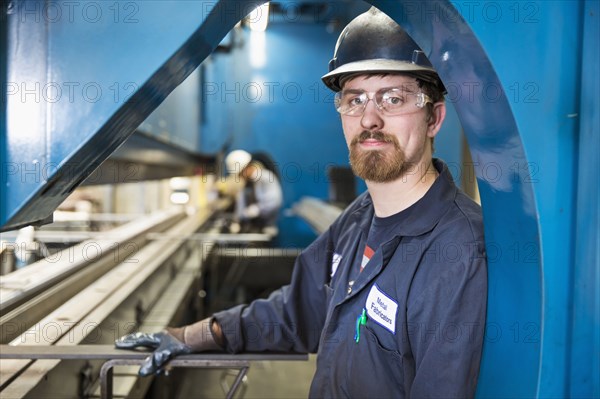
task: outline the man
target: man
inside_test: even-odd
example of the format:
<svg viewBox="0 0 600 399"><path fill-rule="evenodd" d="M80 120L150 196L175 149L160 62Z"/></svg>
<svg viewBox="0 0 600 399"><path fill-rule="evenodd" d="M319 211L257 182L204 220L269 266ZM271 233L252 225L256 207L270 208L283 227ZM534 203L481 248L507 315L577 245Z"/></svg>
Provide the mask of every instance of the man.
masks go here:
<svg viewBox="0 0 600 399"><path fill-rule="evenodd" d="M225 164L229 174L228 181L232 182L235 188L231 194L235 197L235 222L230 226L233 232L262 232L275 233L278 214L282 204L282 189L278 178L274 172L268 169L260 161L253 159L251 154L243 150L235 150L228 154L225 160Z"/></svg>
<svg viewBox="0 0 600 399"><path fill-rule="evenodd" d="M444 119L443 84L422 52L394 21L374 8L351 22L340 35L329 73L322 78L325 84L336 92L336 108L340 114L353 172L366 180L368 191L351 204L329 229L298 257L291 284L274 293L267 299L239 306L187 327L157 334L127 336L118 345L129 348L152 341L160 346L140 372L151 373L173 354L223 348L230 352L273 350L278 351L318 352L317 367L310 393L311 397L472 397L475 392L482 346L486 304L487 278L480 208L456 188L444 162L432 158L433 141Z"/></svg>

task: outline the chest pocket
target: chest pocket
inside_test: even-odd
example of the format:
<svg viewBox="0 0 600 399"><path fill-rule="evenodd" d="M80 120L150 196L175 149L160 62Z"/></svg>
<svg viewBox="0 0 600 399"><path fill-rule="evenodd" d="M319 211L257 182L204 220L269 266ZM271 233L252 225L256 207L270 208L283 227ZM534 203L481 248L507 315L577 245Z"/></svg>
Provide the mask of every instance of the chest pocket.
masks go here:
<svg viewBox="0 0 600 399"><path fill-rule="evenodd" d="M351 353L350 360L347 364L347 384L344 390L349 397L386 397L401 398L406 396L404 386L402 357L398 352L385 348L381 343L375 332L370 327L366 325L361 327L361 335L358 343L353 342L348 349Z"/></svg>

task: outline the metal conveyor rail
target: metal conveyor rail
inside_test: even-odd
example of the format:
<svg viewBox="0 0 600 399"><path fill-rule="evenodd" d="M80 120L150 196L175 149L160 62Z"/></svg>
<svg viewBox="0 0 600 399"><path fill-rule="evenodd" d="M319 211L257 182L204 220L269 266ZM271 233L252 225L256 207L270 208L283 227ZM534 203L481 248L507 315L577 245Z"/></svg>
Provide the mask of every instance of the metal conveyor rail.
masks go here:
<svg viewBox="0 0 600 399"><path fill-rule="evenodd" d="M201 261L207 248L196 245L191 245L185 240L160 240L150 242L134 254L136 262L122 262L99 278L65 303L12 341L11 345L33 345L41 347L52 345L73 346L92 340L104 334L103 339L110 342L118 335L128 331L106 331L108 321L121 327L135 328L134 321L147 323L143 318L149 317L147 328L160 323L162 329L170 322L186 291L184 282L190 283L199 271ZM58 360L43 360L32 362L28 360L5 360L0 371L0 397L31 397L39 392L38 385L45 380L45 376L60 365ZM184 219L166 231L168 235L184 236L195 232L213 215L213 210L205 209ZM181 285L174 298L164 295L168 286L176 282ZM164 297L169 304L159 312L159 317L152 316L154 305L165 302ZM50 338L47 333L49 327L55 334ZM222 204L216 207L218 211L226 205ZM89 367L94 368L99 366L92 363ZM182 271L188 275L180 276Z"/></svg>
<svg viewBox="0 0 600 399"><path fill-rule="evenodd" d="M24 268L4 276L0 276L0 344L8 343L35 323L120 263L125 262L148 242L147 233L163 231L182 219L186 214L179 208L164 210L143 218L136 220L107 232L101 237L83 242Z"/></svg>

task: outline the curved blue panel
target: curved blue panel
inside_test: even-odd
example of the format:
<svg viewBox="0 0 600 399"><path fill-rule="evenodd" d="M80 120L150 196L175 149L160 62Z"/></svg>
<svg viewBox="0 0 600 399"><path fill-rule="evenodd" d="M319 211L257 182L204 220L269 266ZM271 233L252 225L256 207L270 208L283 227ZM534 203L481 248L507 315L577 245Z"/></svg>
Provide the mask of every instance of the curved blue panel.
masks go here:
<svg viewBox="0 0 600 399"><path fill-rule="evenodd" d="M489 293L484 352L478 389L478 397L535 397L537 391L540 357L540 333L542 318L542 277L537 210L530 170L522 140L513 112L511 101L507 96L508 89L498 76L492 62L471 25L477 21L467 22L450 2L369 1L400 23L427 54L449 90L448 96L456 108L469 144L477 176L483 208L489 271Z"/></svg>

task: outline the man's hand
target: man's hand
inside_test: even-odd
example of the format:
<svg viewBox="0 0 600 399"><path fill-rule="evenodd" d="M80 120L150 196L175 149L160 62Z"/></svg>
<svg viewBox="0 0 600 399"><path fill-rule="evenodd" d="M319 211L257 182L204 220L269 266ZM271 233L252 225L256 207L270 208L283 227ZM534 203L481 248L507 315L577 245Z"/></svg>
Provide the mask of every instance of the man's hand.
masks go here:
<svg viewBox="0 0 600 399"><path fill-rule="evenodd" d="M126 335L115 341L115 347L119 349L134 349L140 347L145 347L155 350L144 362L139 370L139 376L147 376L155 373L159 373L163 366L171 359L179 355L205 351L218 350L222 350L223 337L220 328L217 323L208 318L194 324L179 328L168 328L164 331L150 334L138 332Z"/></svg>
<svg viewBox="0 0 600 399"><path fill-rule="evenodd" d="M139 347L146 347L155 350L143 363L138 372L140 376L147 376L155 373L159 373L163 366L171 359L179 355L184 354L192 353L192 348L182 342L170 334L166 331L162 332L149 334L139 332L127 335L122 337L115 342L115 347L121 349L133 349Z"/></svg>

